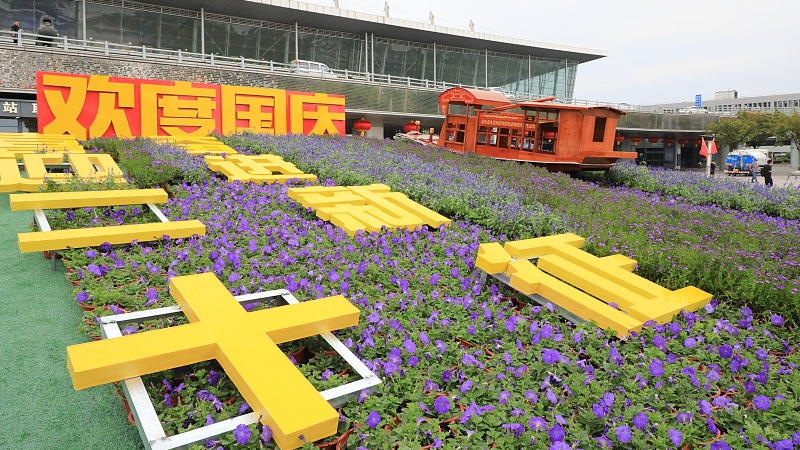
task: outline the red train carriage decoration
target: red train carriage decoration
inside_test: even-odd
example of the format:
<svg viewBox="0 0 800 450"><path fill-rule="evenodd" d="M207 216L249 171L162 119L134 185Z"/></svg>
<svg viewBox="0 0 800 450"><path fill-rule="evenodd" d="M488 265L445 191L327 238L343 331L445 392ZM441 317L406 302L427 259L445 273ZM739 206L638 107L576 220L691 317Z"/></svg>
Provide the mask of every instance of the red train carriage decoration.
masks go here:
<svg viewBox="0 0 800 450"><path fill-rule="evenodd" d="M620 158L637 158L636 152L614 151L617 120L626 112L610 107L573 105L552 103L553 97L516 103L511 103L504 95L495 92L461 88L452 88L439 95L439 103L446 117L437 145L452 151L462 153L472 152L493 158L528 162L543 166L553 171L606 170Z"/></svg>

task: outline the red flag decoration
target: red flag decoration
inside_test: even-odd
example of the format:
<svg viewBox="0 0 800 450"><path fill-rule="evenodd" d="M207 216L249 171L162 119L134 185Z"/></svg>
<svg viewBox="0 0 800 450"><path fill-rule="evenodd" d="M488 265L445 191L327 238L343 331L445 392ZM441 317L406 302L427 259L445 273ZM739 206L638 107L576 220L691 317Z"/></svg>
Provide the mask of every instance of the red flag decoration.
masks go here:
<svg viewBox="0 0 800 450"><path fill-rule="evenodd" d="M702 143L699 153L700 156L706 157L708 156L708 152L706 144L705 139L701 139Z"/></svg>
<svg viewBox="0 0 800 450"><path fill-rule="evenodd" d="M710 145L711 154L716 154L718 153L716 144L715 140L712 140L711 147Z"/></svg>

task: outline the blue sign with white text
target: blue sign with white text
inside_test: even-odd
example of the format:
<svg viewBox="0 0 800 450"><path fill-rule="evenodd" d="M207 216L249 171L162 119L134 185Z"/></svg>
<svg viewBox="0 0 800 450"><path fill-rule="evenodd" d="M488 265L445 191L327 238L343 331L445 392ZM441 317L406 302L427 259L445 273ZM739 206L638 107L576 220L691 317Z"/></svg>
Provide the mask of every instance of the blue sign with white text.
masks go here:
<svg viewBox="0 0 800 450"><path fill-rule="evenodd" d="M702 96L701 94L697 94L695 97L695 106L699 108L702 106Z"/></svg>

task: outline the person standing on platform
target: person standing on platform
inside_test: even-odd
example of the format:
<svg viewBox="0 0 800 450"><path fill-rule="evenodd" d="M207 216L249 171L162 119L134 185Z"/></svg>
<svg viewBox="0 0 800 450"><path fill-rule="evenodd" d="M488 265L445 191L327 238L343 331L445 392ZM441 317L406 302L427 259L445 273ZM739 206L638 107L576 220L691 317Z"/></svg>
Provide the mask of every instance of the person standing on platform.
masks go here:
<svg viewBox="0 0 800 450"><path fill-rule="evenodd" d="M765 179L765 185L768 186L773 186L772 171L772 166L773 162L772 160L768 160L766 165L762 168L762 173Z"/></svg>
<svg viewBox="0 0 800 450"><path fill-rule="evenodd" d="M15 20L13 26L12 24L11 31L14 33L13 42L15 44L17 43L18 33L20 29L18 20Z"/></svg>
<svg viewBox="0 0 800 450"><path fill-rule="evenodd" d="M754 159L753 163L750 164L752 178L750 183L757 183L757 177L759 173L759 167L757 159Z"/></svg>

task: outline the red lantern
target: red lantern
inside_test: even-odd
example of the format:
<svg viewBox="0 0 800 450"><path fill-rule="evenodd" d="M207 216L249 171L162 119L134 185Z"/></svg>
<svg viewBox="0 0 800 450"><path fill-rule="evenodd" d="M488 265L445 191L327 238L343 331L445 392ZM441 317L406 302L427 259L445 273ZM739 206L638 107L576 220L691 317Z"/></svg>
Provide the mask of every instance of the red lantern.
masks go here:
<svg viewBox="0 0 800 450"><path fill-rule="evenodd" d="M635 135L630 138L630 141L635 145L637 144L643 140L642 137L638 136L639 135Z"/></svg>
<svg viewBox="0 0 800 450"><path fill-rule="evenodd" d="M543 138L548 140L549 141L550 141L555 138L555 132L553 131L547 131L542 134Z"/></svg>
<svg viewBox="0 0 800 450"><path fill-rule="evenodd" d="M691 141L692 145L697 146L701 145L702 141L702 139L698 139L700 138L696 139L692 139Z"/></svg>
<svg viewBox="0 0 800 450"><path fill-rule="evenodd" d="M671 138L666 138L664 139L664 143L667 145L671 145L675 143L675 139L670 137Z"/></svg>
<svg viewBox="0 0 800 450"><path fill-rule="evenodd" d="M652 136L647 140L652 144L653 144L657 143L660 139L658 137Z"/></svg>
<svg viewBox="0 0 800 450"><path fill-rule="evenodd" d="M621 145L619 144L625 139L624 135L620 134L616 134L614 140L615 140L617 145Z"/></svg>
<svg viewBox="0 0 800 450"><path fill-rule="evenodd" d="M371 129L371 123L367 120L364 118L355 121L353 125L353 129L361 133L361 137L362 135L363 137L365 132Z"/></svg>
<svg viewBox="0 0 800 450"><path fill-rule="evenodd" d="M689 140L685 138L682 138L677 141L681 146L686 145L689 141Z"/></svg>
<svg viewBox="0 0 800 450"><path fill-rule="evenodd" d="M411 121L407 123L406 123L403 128L404 132L407 133L414 131L419 132L420 130L420 125L419 121Z"/></svg>

